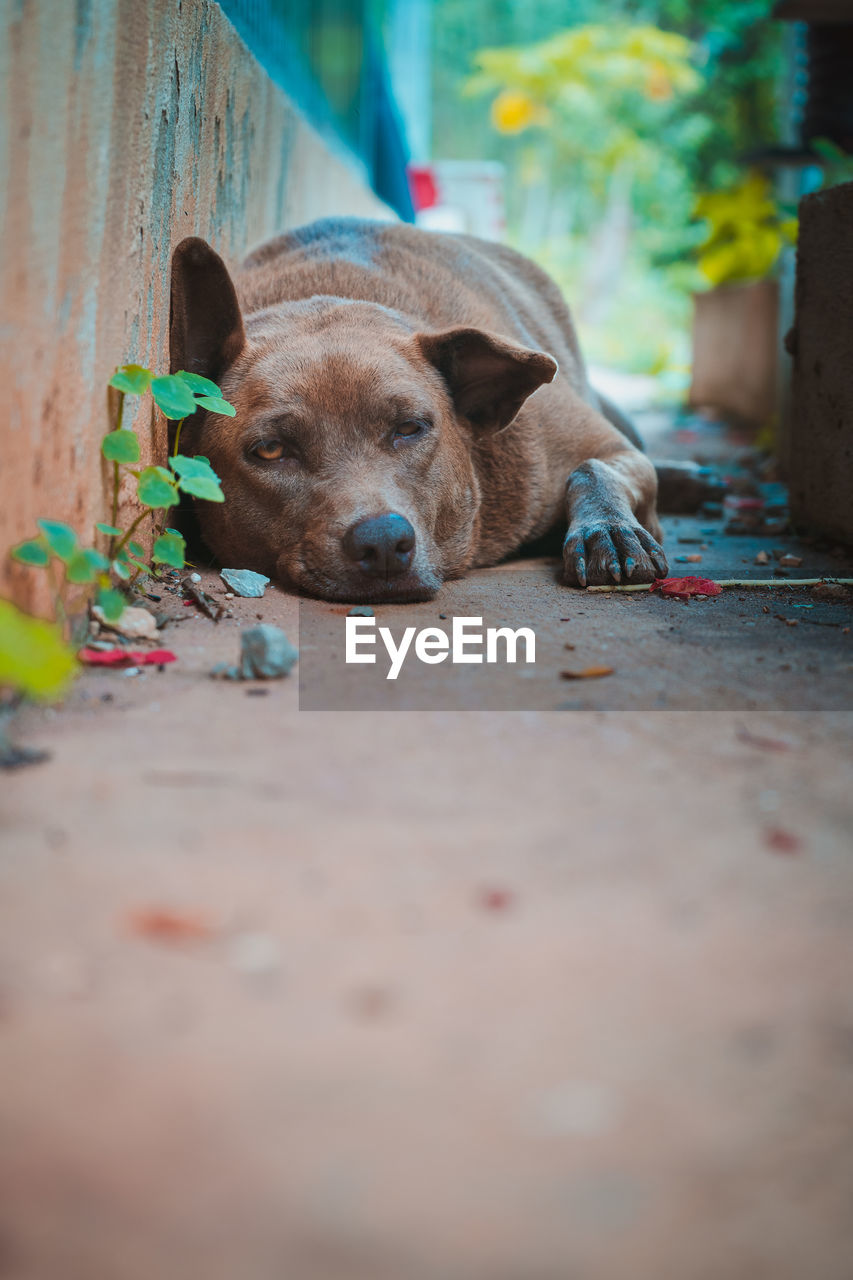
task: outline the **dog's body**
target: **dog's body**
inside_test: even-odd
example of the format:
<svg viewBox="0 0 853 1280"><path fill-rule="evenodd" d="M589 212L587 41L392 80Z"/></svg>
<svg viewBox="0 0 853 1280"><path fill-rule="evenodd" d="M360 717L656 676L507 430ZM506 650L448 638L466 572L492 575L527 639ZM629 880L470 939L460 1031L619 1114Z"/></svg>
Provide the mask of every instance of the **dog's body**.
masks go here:
<svg viewBox="0 0 853 1280"><path fill-rule="evenodd" d="M656 479L652 463L605 417L587 379L568 310L556 286L537 266L508 248L474 239L352 219L320 222L269 242L250 256L232 282L222 262L202 240L184 240L175 254L172 303L172 365L215 378L238 411L235 421L207 414L190 426L193 446L208 457L224 482L225 505L198 504L203 535L218 559L275 575L292 587L336 599L404 600L429 597L443 581L477 565L494 564L519 546L559 526L567 530L564 553L566 580L573 585L621 580L647 581L667 571L655 509Z"/></svg>

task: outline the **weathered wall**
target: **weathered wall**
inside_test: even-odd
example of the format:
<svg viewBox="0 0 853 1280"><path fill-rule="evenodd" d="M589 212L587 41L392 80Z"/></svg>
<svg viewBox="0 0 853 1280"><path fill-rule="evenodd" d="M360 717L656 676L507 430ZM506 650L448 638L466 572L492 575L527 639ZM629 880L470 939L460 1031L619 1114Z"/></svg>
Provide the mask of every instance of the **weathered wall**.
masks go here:
<svg viewBox="0 0 853 1280"><path fill-rule="evenodd" d="M200 234L233 257L272 233L327 213L383 213L355 167L321 140L252 58L213 0L0 0L0 83L4 100L0 128L0 296L3 338L0 383L0 589L28 602L31 577L6 563L5 548L33 532L36 516L65 519L83 533L104 513L99 440L107 428L105 387L116 364L132 361L167 370L168 270L172 247L187 234ZM149 414L139 432L151 458L166 452L163 423L151 423Z"/></svg>
<svg viewBox="0 0 853 1280"><path fill-rule="evenodd" d="M792 515L797 522L844 542L853 543L853 182L805 197L801 203L797 261L795 323L789 344L793 355L793 401L789 477Z"/></svg>

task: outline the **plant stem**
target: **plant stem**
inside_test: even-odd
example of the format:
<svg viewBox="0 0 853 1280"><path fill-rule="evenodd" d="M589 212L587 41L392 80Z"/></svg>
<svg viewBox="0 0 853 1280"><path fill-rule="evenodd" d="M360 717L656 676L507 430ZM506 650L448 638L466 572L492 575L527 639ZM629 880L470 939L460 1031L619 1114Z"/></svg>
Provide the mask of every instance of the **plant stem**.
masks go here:
<svg viewBox="0 0 853 1280"><path fill-rule="evenodd" d="M845 578L826 576L800 579L777 578L767 579L732 579L714 580L718 586L725 588L785 588L817 585L823 583L832 583L844 585L853 585L853 578ZM609 584L588 586L586 590L590 592L650 592L653 584Z"/></svg>
<svg viewBox="0 0 853 1280"><path fill-rule="evenodd" d="M173 458L178 455L180 438L183 425L186 419L183 418L178 421L172 454Z"/></svg>
<svg viewBox="0 0 853 1280"><path fill-rule="evenodd" d="M116 460L113 464L113 479L112 512L111 523L115 528L118 514L120 481L119 464ZM124 392L120 391L119 395L115 430L122 429L125 396ZM110 558L113 558L114 535L110 537L109 552Z"/></svg>
<svg viewBox="0 0 853 1280"><path fill-rule="evenodd" d="M64 634L67 627L67 618L60 587L57 581L53 560L49 560L47 567L47 575L53 599L55 617L55 621L59 624Z"/></svg>
<svg viewBox="0 0 853 1280"><path fill-rule="evenodd" d="M132 523L130 527L124 534L121 540L115 550L114 558L118 556L128 543L138 526L146 517L154 515L154 508L150 508L141 512Z"/></svg>

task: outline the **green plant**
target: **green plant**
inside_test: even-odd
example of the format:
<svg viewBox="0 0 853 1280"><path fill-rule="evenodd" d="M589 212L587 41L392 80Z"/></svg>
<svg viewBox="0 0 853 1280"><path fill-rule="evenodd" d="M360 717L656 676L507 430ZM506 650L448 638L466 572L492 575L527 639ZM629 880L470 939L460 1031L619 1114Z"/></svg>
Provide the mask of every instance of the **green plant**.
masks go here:
<svg viewBox="0 0 853 1280"><path fill-rule="evenodd" d="M71 590L78 585L88 594L95 586L97 603L109 621L116 621L126 604L119 584L133 585L141 572L149 572L144 547L133 537L144 521L151 519L155 534L151 563L179 569L185 567L185 540L178 530L157 525L158 516L176 503L181 492L216 503L224 500L219 480L206 457L191 457L177 453L184 420L200 408L231 417L235 412L215 383L194 373L184 372L157 377L142 366L131 364L118 369L108 384L118 392L115 426L102 440L101 453L112 467L111 522L97 522L94 530L108 540L106 552L80 545L76 532L66 524L44 519L37 520L39 535L12 548L11 555L19 563L45 569L51 589L56 622L66 633ZM166 418L177 421L174 450L168 466L133 467L142 457L136 433L123 425L126 395L145 395L148 391ZM126 530L117 525L122 474L133 475L136 485L136 497L142 508Z"/></svg>
<svg viewBox="0 0 853 1280"><path fill-rule="evenodd" d="M697 249L699 269L713 287L740 282L763 279L771 274L785 245L795 243L797 234L797 218L783 216L774 198L770 182L761 173L753 172L736 185L725 190L701 195L696 203L693 216L706 220L709 225L709 236Z"/></svg>

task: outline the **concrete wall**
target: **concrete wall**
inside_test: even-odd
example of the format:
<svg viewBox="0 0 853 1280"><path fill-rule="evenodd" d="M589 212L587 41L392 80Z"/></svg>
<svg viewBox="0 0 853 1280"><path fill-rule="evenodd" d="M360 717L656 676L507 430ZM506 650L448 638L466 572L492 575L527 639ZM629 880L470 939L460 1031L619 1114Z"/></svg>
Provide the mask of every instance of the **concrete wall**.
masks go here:
<svg viewBox="0 0 853 1280"><path fill-rule="evenodd" d="M805 197L801 203L797 258L795 323L789 343L793 357L792 415L789 474L792 517L797 523L843 542L853 543L853 182Z"/></svg>
<svg viewBox="0 0 853 1280"><path fill-rule="evenodd" d="M322 141L253 59L213 0L0 0L0 173L0 299L2 331L0 378L0 591L32 603L32 576L6 563L6 547L33 532L37 515L66 520L87 535L93 521L104 518L104 484L98 441L107 428L106 383L116 365L132 360L166 372L170 253L186 234L201 234L231 257L283 228L329 213L385 213L353 163ZM148 413L139 428L147 458L163 461L166 429Z"/></svg>

